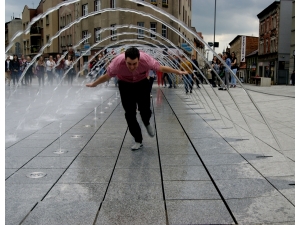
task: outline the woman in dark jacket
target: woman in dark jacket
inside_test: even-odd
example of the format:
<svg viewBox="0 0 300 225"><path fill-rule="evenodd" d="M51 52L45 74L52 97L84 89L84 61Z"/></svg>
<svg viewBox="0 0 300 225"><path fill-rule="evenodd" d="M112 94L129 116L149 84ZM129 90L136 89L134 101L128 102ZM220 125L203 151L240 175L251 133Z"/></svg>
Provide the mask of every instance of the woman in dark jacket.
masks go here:
<svg viewBox="0 0 300 225"><path fill-rule="evenodd" d="M20 68L20 65L17 55L13 55L13 60L11 62L12 66L11 77L13 81L13 85L15 85L15 81L17 81L18 84L18 76Z"/></svg>

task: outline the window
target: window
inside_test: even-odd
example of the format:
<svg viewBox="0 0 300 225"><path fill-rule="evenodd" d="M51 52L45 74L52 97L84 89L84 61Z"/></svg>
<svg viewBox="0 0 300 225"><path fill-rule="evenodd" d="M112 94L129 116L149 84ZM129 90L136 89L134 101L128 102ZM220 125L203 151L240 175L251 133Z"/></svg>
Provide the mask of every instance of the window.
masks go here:
<svg viewBox="0 0 300 225"><path fill-rule="evenodd" d="M82 16L84 16L88 14L88 4L84 4L86 5L82 5Z"/></svg>
<svg viewBox="0 0 300 225"><path fill-rule="evenodd" d="M178 42L180 43L181 42L181 38L178 34ZM180 32L180 27L179 29L179 34Z"/></svg>
<svg viewBox="0 0 300 225"><path fill-rule="evenodd" d="M268 46L269 48L268 44L269 44L267 39L266 41L266 52L267 54L269 50L267 49L269 49Z"/></svg>
<svg viewBox="0 0 300 225"><path fill-rule="evenodd" d="M111 8L116 8L116 0L110 0L110 4Z"/></svg>
<svg viewBox="0 0 300 225"><path fill-rule="evenodd" d="M162 5L168 5L168 0L162 0Z"/></svg>
<svg viewBox="0 0 300 225"><path fill-rule="evenodd" d="M62 40L63 46L66 46L65 37L64 35L63 37L63 42Z"/></svg>
<svg viewBox="0 0 300 225"><path fill-rule="evenodd" d="M64 47L63 43L63 37L61 35L61 43L60 41L62 47L63 45Z"/></svg>
<svg viewBox="0 0 300 225"><path fill-rule="evenodd" d="M179 14L181 14L181 0L179 0Z"/></svg>
<svg viewBox="0 0 300 225"><path fill-rule="evenodd" d="M101 8L101 4L100 0L95 0L94 3L94 11L99 11Z"/></svg>
<svg viewBox="0 0 300 225"><path fill-rule="evenodd" d="M276 16L274 15L272 19L273 26L272 24L274 30L276 27Z"/></svg>
<svg viewBox="0 0 300 225"><path fill-rule="evenodd" d="M69 45L72 45L72 35L69 35Z"/></svg>
<svg viewBox="0 0 300 225"><path fill-rule="evenodd" d="M72 21L72 16L73 15L69 14L69 21L70 19L69 23L73 22Z"/></svg>
<svg viewBox="0 0 300 225"><path fill-rule="evenodd" d="M49 15L46 15L46 25L49 25Z"/></svg>
<svg viewBox="0 0 300 225"><path fill-rule="evenodd" d="M167 27L166 26L162 24L162 36L166 38L167 38Z"/></svg>
<svg viewBox="0 0 300 225"><path fill-rule="evenodd" d="M141 39L145 37L143 36L144 34L144 30L142 29L138 29L138 38L142 38ZM144 27L144 22L137 22L137 26Z"/></svg>
<svg viewBox="0 0 300 225"><path fill-rule="evenodd" d="M183 5L183 20L184 22L185 14L184 15L185 11L184 6Z"/></svg>
<svg viewBox="0 0 300 225"><path fill-rule="evenodd" d="M101 36L100 29L102 28L98 27L94 29L94 31L95 43L100 41L101 40Z"/></svg>
<svg viewBox="0 0 300 225"><path fill-rule="evenodd" d="M66 35L66 45L70 44L69 43L69 35Z"/></svg>
<svg viewBox="0 0 300 225"><path fill-rule="evenodd" d="M151 0L151 4L157 5L157 0Z"/></svg>
<svg viewBox="0 0 300 225"><path fill-rule="evenodd" d="M50 36L48 35L46 35L46 40L47 44L50 38Z"/></svg>
<svg viewBox="0 0 300 225"><path fill-rule="evenodd" d="M85 30L83 31L82 32L82 38L86 38L88 36L88 32L89 31ZM88 43L88 39L87 39L83 42L84 44Z"/></svg>
<svg viewBox="0 0 300 225"><path fill-rule="evenodd" d="M111 35L113 35L117 34L116 29L112 29L114 30L111 30ZM117 37L115 36L110 39L112 40L117 40ZM117 24L112 24L111 27L115 27L116 25Z"/></svg>
<svg viewBox="0 0 300 225"><path fill-rule="evenodd" d="M151 31L156 32L156 23L152 22L151 21L150 26ZM154 38L156 38L156 35L151 33L150 36Z"/></svg>

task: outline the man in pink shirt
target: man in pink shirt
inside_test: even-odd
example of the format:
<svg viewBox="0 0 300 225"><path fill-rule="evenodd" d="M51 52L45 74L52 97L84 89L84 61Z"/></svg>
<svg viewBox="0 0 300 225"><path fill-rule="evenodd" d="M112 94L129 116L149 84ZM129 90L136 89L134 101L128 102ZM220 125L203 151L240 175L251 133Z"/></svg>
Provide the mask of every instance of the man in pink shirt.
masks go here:
<svg viewBox="0 0 300 225"><path fill-rule="evenodd" d="M131 134L135 140L135 144L130 148L133 150L137 150L143 146L142 141L143 140L141 130L136 118L136 112L137 104L141 115L142 120L147 130L148 134L152 137L154 137L155 133L150 123L151 113L150 104L149 81L147 77L149 70L160 71L164 73L174 73L180 75L188 73L185 71L176 70L170 67L160 65L160 63L149 55L143 52L139 52L138 48L131 47L121 54L114 58L107 69L107 73L99 78L95 81L85 85L88 87L94 87L109 80L112 77L118 76L119 84L119 88L122 104L125 111L125 117Z"/></svg>

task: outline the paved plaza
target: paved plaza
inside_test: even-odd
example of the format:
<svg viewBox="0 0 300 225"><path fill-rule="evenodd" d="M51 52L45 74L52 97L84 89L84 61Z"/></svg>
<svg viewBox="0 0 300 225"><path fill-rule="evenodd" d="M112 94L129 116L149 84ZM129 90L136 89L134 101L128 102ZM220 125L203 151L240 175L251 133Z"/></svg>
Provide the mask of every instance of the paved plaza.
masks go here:
<svg viewBox="0 0 300 225"><path fill-rule="evenodd" d="M85 88L82 77L71 86L66 85L39 88L35 79L32 86L19 86L15 92L13 87L5 87L5 133L5 225L25 224L51 225L126 224L134 225L155 224L295 224L295 86L278 86L264 87L249 85L244 85L271 127L276 139L243 89L239 87L230 89L233 100L227 91L220 91L207 85L187 95L182 85L175 89L163 88L154 84L153 90L151 122L155 128L156 134L154 138L149 137L137 111L137 117L142 128L144 148L136 151L130 149L134 141L128 129L118 90L112 82L107 88L101 85L95 88Z"/></svg>

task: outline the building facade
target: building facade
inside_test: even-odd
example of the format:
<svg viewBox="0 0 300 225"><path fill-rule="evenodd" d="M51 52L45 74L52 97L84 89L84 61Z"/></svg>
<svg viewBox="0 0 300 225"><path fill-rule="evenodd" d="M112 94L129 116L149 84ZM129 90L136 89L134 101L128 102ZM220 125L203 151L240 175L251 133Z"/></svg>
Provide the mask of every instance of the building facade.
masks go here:
<svg viewBox="0 0 300 225"><path fill-rule="evenodd" d="M241 35L238 35L229 43L230 47L230 52L234 52L236 56L237 60L237 65L239 66L239 70L237 74L238 77L243 77L245 82L249 81L248 80L247 75L247 70L249 69L250 65L248 65L246 60L246 56L252 53L256 50L258 49L258 37Z"/></svg>
<svg viewBox="0 0 300 225"><path fill-rule="evenodd" d="M101 32L103 28L111 28L117 25L130 24L146 28L159 34L170 41L179 48L187 41L177 34L180 33L197 48L203 49L203 45L196 40L185 28L179 25L168 17L148 7L127 1L115 0L81 0L76 3L61 7L33 24L29 34L23 34L24 54L33 56L36 55L45 44L59 31L61 32L58 38L53 39L51 46L44 49L43 54L46 58L50 55L54 55L58 53L62 54L67 51L70 47L74 48L76 57L83 56L79 63L79 69L92 57L103 49L106 45L113 45L116 41L132 39L137 41L124 42L121 44L145 44L144 42L140 42L140 40L146 41L150 44L155 44L162 48L164 45L171 47L168 42L142 29L123 28L112 30L108 30ZM145 0L145 2L151 3L153 6L165 11L184 23L187 27L191 28L191 16L192 0ZM41 0L37 8L32 9L25 5L22 15L22 20L23 30L25 30L32 19L39 14L60 3L64 2L64 0ZM115 36L104 41L104 39L111 35L124 33L122 32L131 32L135 34ZM139 11L137 13L122 11L115 8L124 8ZM81 44L77 44L84 38L89 34L92 36ZM82 55L85 50L94 45L91 51ZM75 24L69 27L68 24L78 20ZM163 23L154 19L154 16L163 21ZM167 25L171 25L175 31L168 28ZM187 52L190 55L196 52L191 51ZM107 11L99 13L101 9ZM89 13L95 14L89 17ZM109 8L113 10L106 10ZM150 37L142 36L146 35Z"/></svg>
<svg viewBox="0 0 300 225"><path fill-rule="evenodd" d="M19 18L12 18L12 20L8 22L5 23L5 47L7 48L10 43L10 41L16 32L22 30L22 20ZM20 58L23 53L23 49L22 36L20 36L15 39L14 44L9 50L6 54L11 56L15 54L19 56Z"/></svg>
<svg viewBox="0 0 300 225"><path fill-rule="evenodd" d="M291 74L294 70L295 72L295 1L293 1L292 12L292 16L291 33L291 37L290 54L290 61L289 66L290 64L289 70L289 74Z"/></svg>
<svg viewBox="0 0 300 225"><path fill-rule="evenodd" d="M289 79L288 79L290 55L292 14L292 0L283 0L279 1L275 1L262 11L257 16L259 20L259 37L258 60L258 75L264 77L268 70L270 75L272 84L287 84Z"/></svg>

